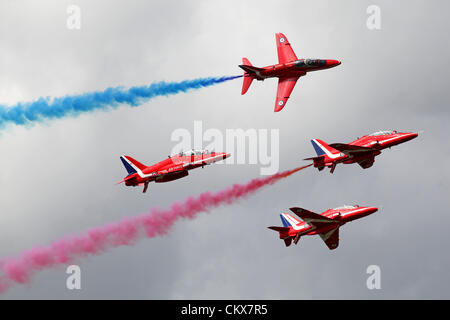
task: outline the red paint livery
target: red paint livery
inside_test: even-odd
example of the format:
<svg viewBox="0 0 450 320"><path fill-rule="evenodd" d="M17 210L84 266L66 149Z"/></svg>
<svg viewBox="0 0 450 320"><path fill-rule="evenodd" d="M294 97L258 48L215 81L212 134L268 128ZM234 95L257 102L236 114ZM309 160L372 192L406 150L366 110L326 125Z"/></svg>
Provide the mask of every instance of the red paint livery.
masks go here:
<svg viewBox="0 0 450 320"><path fill-rule="evenodd" d="M346 223L366 216L379 210L375 207L361 207L357 205L353 206L344 206L328 210L319 214L312 212L308 210L296 207L290 208L302 221L287 213L282 213L280 216L284 227L272 226L268 228L279 232L280 239L284 240L286 246L290 246L292 241L297 244L301 236L308 235L319 235L331 251L339 246L339 228Z"/></svg>
<svg viewBox="0 0 450 320"><path fill-rule="evenodd" d="M330 172L333 173L337 164L342 163L347 164L358 163L364 170L372 166L375 160L375 156L381 154L381 150L406 142L417 137L419 133L402 133L394 130L392 131L381 131L368 135L366 135L354 141L347 144L340 143L328 144L318 139L311 140L312 144L316 151L318 157L307 158L303 160L313 160L314 167L318 168L319 171L327 167L331 168Z"/></svg>
<svg viewBox="0 0 450 320"><path fill-rule="evenodd" d="M182 152L176 155L170 156L166 159L152 166L147 166L128 156L121 156L120 158L128 173L128 176L118 183L125 182L125 186L144 186L143 193L145 193L148 187L149 182L161 183L171 181L182 178L188 175L189 170L200 167L228 158L231 154L203 151L192 150L187 152Z"/></svg>
<svg viewBox="0 0 450 320"><path fill-rule="evenodd" d="M276 33L276 40L279 64L269 66L262 68L254 67L247 58L243 58L243 64L238 66L245 71L241 95L245 94L248 90L253 80L263 80L267 78L278 77L279 79L274 112L278 112L284 108L297 81L300 77L306 75L308 72L332 68L342 63L336 60L318 59L298 59L285 36L281 33Z"/></svg>

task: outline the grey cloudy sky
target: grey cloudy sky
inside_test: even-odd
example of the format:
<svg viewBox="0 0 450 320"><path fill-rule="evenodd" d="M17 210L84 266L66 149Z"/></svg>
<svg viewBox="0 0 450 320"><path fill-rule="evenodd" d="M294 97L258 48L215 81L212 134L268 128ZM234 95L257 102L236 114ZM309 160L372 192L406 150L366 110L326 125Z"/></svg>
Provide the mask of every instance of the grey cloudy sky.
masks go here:
<svg viewBox="0 0 450 320"><path fill-rule="evenodd" d="M137 189L113 185L126 175L118 156L128 154L147 164L162 160L172 148L171 133L177 128L193 129L194 120L202 120L204 129L280 129L280 170L302 165L301 159L315 154L309 139L320 138L328 142L348 142L364 134L383 129L424 132L417 139L382 153L372 168L363 171L358 165L339 166L333 174L307 169L236 204L222 207L191 221L180 221L166 237L140 241L136 246L116 248L100 256L81 259L82 290L67 291L65 266L37 273L30 286L13 286L1 299L61 298L65 299L92 298L184 299L211 298L311 299L450 298L449 213L450 202L449 95L448 1L240 1L1 1L0 6L0 103L11 104L44 96L59 96L103 89L113 86L141 85L163 80L175 81L200 77L239 74L241 58L246 55L256 67L276 63L275 32L285 33L298 57L339 59L343 62L338 68L310 74L300 79L284 111L273 113L277 80L254 83L245 97L240 95L241 79L186 94L155 99L138 108L123 107L111 112L97 112L24 128L11 126L0 131L0 257L13 255L38 244L46 245L55 239L147 211L152 207L167 208L171 203L207 190L220 190L234 183L243 183L259 175L259 165L218 165L195 171L187 178L167 184L151 185L145 196ZM318 237L303 237L298 246L287 248L267 226L280 224L278 213L296 205L318 212L344 204L383 206L378 213L342 227L340 247L330 252ZM366 267L373 264L381 266L382 290L366 289ZM373 31L366 29L367 7L376 3L381 9L381 30ZM67 5L76 3L81 9L81 30L67 30Z"/></svg>

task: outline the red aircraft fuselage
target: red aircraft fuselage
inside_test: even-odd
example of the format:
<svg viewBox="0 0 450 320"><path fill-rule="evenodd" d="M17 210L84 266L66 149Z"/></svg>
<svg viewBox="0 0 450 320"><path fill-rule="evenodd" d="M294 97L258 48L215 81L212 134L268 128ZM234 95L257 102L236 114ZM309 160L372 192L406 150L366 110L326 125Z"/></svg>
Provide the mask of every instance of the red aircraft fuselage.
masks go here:
<svg viewBox="0 0 450 320"><path fill-rule="evenodd" d="M231 154L212 152L191 150L193 151L184 152L171 156L155 165L147 166L128 156L120 156L121 160L129 175L120 182L124 182L126 186L139 186L144 185L143 193L146 192L149 182L161 183L171 181L182 178L188 175L188 171L200 167L228 158Z"/></svg>
<svg viewBox="0 0 450 320"><path fill-rule="evenodd" d="M262 80L275 77L279 78L274 112L278 112L284 108L297 81L301 77L305 75L309 72L332 68L341 64L339 60L323 59L298 59L293 50L285 35L281 33L276 33L276 39L278 58L279 63L277 64L261 68L253 66L247 58L242 58L243 64L238 66L245 71L241 95L245 94L248 90L253 80Z"/></svg>
<svg viewBox="0 0 450 320"><path fill-rule="evenodd" d="M297 244L301 236L310 235L319 235L331 251L339 246L339 228L348 222L362 218L379 210L375 207L361 207L356 205L354 206L345 206L327 210L319 214L312 212L308 210L295 207L289 209L304 221L300 221L290 214L283 212L280 216L284 227L272 226L268 228L279 232L279 237L284 240L286 246L291 245L292 241Z"/></svg>
<svg viewBox="0 0 450 320"><path fill-rule="evenodd" d="M331 68L341 64L338 60L322 59L302 59L286 63L267 66L259 69L261 71L255 71L254 78L258 80L263 80L267 78L271 78L275 77L280 78L287 77L285 78L295 77L299 77L304 76L308 72L316 71ZM242 65L241 67L246 67Z"/></svg>
<svg viewBox="0 0 450 320"><path fill-rule="evenodd" d="M325 167L330 167L332 174L337 164L342 163L347 164L358 163L362 168L366 169L372 166L375 160L375 156L381 154L381 150L409 141L417 137L418 133L407 132L405 133L394 131L381 131L368 135L366 135L354 141L347 144L340 143L328 144L321 140L317 139L310 140L317 153L317 157L308 158L304 160L313 160L315 167L321 170Z"/></svg>

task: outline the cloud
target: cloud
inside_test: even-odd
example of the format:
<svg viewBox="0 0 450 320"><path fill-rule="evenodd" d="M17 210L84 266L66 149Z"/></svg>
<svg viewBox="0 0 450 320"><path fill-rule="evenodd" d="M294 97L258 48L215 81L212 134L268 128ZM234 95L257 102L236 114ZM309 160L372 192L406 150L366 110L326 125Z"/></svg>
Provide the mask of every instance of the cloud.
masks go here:
<svg viewBox="0 0 450 320"><path fill-rule="evenodd" d="M142 85L156 81L172 81L240 71L237 66L244 55L257 67L277 62L274 32L285 32L298 57L338 59L343 62L338 68L310 74L299 80L286 108L279 114L272 113L277 80L254 83L246 96L240 96L240 80L185 95L154 99L140 109L121 108L112 113L96 113L27 128L14 127L0 135L0 148L1 232L0 257L14 255L37 242L50 244L51 240L154 207L166 207L173 202L206 190L218 190L235 182L258 175L257 165L221 165L194 172L188 179L152 186L144 197L138 190L113 185L125 175L118 156L127 153L148 164L162 160L174 146L169 135L177 128L191 129L195 120L203 120L204 128L280 129L280 169L295 167L314 152L309 140L316 137L328 142L347 142L378 129L425 130L417 139L382 153L372 168L364 170L356 166L339 166L333 175L308 169L301 178L293 177L245 201L194 221L181 222L167 237L146 241L133 248L125 248L82 262L82 291L76 292L65 290L65 267L37 275L32 288L15 287L1 298L290 298L449 298L445 281L450 263L446 253L449 198L448 142L449 97L446 91L449 46L444 42L448 25L446 1L432 7L422 1L381 2L382 28L378 32L366 29L366 9L370 2L352 1L346 6L330 1L313 2L285 1L274 6L272 2L242 1L238 4L215 1L201 2L184 1L158 3L131 1L121 4L104 1L78 1L82 11L82 27L79 32L66 30L66 4L50 2L23 6L7 3L0 4L2 50L0 54L0 89L2 105L33 100L41 96L55 96L99 90L109 87ZM286 248L266 226L278 224L279 214L294 204L318 212L343 204L383 205L378 213L343 227L339 249L331 252L316 237L303 238L298 246ZM381 266L382 290L366 290L366 268L370 263Z"/></svg>

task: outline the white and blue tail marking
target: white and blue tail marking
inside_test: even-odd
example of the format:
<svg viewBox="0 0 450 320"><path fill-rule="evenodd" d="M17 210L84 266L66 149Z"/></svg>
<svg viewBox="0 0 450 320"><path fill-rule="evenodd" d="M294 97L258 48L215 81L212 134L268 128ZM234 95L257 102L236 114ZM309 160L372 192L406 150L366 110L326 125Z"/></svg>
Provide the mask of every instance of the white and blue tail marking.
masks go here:
<svg viewBox="0 0 450 320"><path fill-rule="evenodd" d="M331 147L327 144L321 140L317 139L312 139L311 142L316 152L318 157L323 156L321 155L326 155L330 158L335 158L339 156L341 152Z"/></svg>
<svg viewBox="0 0 450 320"><path fill-rule="evenodd" d="M282 213L280 215L281 220L284 228L285 227L295 226L300 223L300 221L291 215L286 213Z"/></svg>
<svg viewBox="0 0 450 320"><path fill-rule="evenodd" d="M124 155L120 157L120 158L124 166L128 173L128 175L131 175L135 173L139 173L137 174L142 177L146 177L146 175L144 175L142 171L146 168L146 166L129 156Z"/></svg>
<svg viewBox="0 0 450 320"><path fill-rule="evenodd" d="M124 166L128 173L128 175L131 175L137 172L133 167L127 160L124 156L121 156L120 158Z"/></svg>

